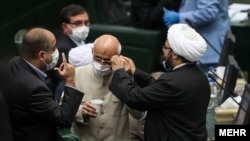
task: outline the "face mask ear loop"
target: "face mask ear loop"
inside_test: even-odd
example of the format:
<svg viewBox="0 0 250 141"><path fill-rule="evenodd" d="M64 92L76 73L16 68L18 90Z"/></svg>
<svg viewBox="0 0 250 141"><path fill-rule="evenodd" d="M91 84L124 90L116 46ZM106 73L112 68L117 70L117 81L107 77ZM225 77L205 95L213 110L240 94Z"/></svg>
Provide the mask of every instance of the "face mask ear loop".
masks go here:
<svg viewBox="0 0 250 141"><path fill-rule="evenodd" d="M165 60L164 58L164 60L168 61L167 60L173 52L172 49L169 54L166 58Z"/></svg>
<svg viewBox="0 0 250 141"><path fill-rule="evenodd" d="M71 31L73 28L69 26L71 25L67 24L66 24L69 29L70 27Z"/></svg>

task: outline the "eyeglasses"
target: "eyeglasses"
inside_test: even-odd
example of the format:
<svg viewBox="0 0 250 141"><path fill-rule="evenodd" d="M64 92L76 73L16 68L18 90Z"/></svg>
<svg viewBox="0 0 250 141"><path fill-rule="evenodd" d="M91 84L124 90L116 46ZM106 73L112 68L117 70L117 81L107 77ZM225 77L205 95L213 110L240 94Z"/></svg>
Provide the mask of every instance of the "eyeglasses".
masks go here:
<svg viewBox="0 0 250 141"><path fill-rule="evenodd" d="M167 51L167 49L172 50L171 48L167 48L164 44L162 47L162 50L166 49Z"/></svg>
<svg viewBox="0 0 250 141"><path fill-rule="evenodd" d="M84 20L86 21L77 21L73 23L68 23L75 26L76 27L85 26L89 26L90 25L90 21L88 20Z"/></svg>
<svg viewBox="0 0 250 141"><path fill-rule="evenodd" d="M106 65L111 65L111 60L109 59L102 58L98 56L94 56L94 60L98 62L101 62Z"/></svg>

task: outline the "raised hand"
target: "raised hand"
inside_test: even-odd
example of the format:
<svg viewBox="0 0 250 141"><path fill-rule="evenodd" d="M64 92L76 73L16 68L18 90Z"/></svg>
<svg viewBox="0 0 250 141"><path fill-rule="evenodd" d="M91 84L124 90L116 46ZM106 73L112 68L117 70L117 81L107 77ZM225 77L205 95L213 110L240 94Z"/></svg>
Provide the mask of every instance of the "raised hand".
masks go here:
<svg viewBox="0 0 250 141"><path fill-rule="evenodd" d="M55 71L57 71L61 78L65 80L66 85L73 86L75 86L75 70L74 66L71 65L67 63L67 60L64 53L62 53L62 62L60 66L58 67L60 68L54 68Z"/></svg>
<svg viewBox="0 0 250 141"><path fill-rule="evenodd" d="M125 71L126 71L130 74L129 75L133 76L136 69L136 67L132 59L129 58L124 56L120 56L120 59L121 57L124 63L124 67Z"/></svg>
<svg viewBox="0 0 250 141"><path fill-rule="evenodd" d="M112 70L114 73L117 69L124 68L123 65L124 67L123 60L121 58L120 59L118 55L115 55L111 57L111 63L112 61L111 67L112 65Z"/></svg>

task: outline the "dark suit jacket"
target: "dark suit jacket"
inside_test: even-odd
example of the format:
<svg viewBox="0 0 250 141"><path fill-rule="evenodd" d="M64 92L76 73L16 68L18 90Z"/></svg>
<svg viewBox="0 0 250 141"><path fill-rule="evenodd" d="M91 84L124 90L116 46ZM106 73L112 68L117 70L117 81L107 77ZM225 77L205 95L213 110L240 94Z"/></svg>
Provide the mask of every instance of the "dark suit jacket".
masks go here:
<svg viewBox="0 0 250 141"><path fill-rule="evenodd" d="M9 62L5 68L4 74L0 84L1 90L5 97L8 105L11 124L12 125L13 137L14 141L58 141L57 132L57 127L67 128L71 127L72 122L83 97L83 93L80 92L73 88L69 87L65 87L65 94L61 107L55 100L54 95L46 85L44 81L39 77L32 67L25 62L21 57L15 57Z"/></svg>
<svg viewBox="0 0 250 141"><path fill-rule="evenodd" d="M8 110L6 102L4 97L0 91L0 113L1 111L0 116L0 140L3 141L12 141L12 136L11 127L9 119Z"/></svg>
<svg viewBox="0 0 250 141"><path fill-rule="evenodd" d="M57 37L56 41L56 45L60 54L63 52L65 53L67 60L68 58L68 54L71 48L73 48L77 46L69 37L69 36L66 35L62 33L62 34ZM59 61L60 64L62 61Z"/></svg>
<svg viewBox="0 0 250 141"><path fill-rule="evenodd" d="M155 82L150 75L138 70L137 69L133 79L138 83L132 82L129 75L122 69L117 70L114 74L112 81L110 85L110 90L122 101L132 108L144 111L148 110L145 125L145 141L207 141L206 118L207 107L210 97L210 86L207 77L197 68L195 64L189 64L170 72L163 74Z"/></svg>

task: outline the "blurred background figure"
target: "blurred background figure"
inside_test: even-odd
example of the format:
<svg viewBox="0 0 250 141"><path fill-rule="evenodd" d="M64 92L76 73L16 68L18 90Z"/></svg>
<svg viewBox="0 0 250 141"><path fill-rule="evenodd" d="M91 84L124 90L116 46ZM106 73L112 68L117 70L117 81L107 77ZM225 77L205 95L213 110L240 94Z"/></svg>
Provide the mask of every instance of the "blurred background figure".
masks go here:
<svg viewBox="0 0 250 141"><path fill-rule="evenodd" d="M166 7L163 17L163 20L166 26L170 26L175 23L187 23L189 24L208 41L208 47L205 55L201 58L201 62L209 67L216 67L218 63L220 55L226 34L227 31L230 30L230 26L228 14L228 0L182 0L178 12L171 10Z"/></svg>
<svg viewBox="0 0 250 141"><path fill-rule="evenodd" d="M172 10L177 11L178 11L179 5L181 0L131 0L131 25L135 27L147 29L161 29L161 30L165 28L164 23L162 20L162 15L163 17L164 12L163 8L165 7Z"/></svg>

